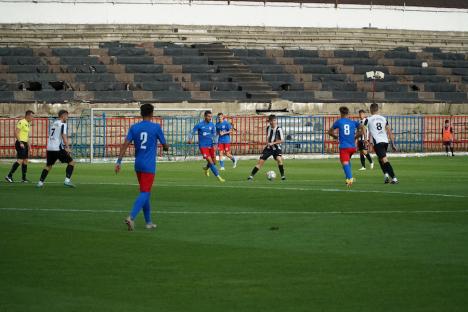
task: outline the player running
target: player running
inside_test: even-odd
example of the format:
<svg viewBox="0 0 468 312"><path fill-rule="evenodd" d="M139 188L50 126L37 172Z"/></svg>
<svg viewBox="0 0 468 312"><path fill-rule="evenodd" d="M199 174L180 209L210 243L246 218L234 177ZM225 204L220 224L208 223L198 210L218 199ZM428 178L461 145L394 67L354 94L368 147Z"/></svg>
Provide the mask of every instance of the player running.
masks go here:
<svg viewBox="0 0 468 312"><path fill-rule="evenodd" d="M224 165L224 154L233 162L233 168L236 168L238 159L231 154L230 145L231 140L230 137L232 130L234 129L231 123L226 119L224 117L223 113L218 113L218 121L216 125L216 130L218 137L218 148L219 156L220 170L223 171L225 170Z"/></svg>
<svg viewBox="0 0 468 312"><path fill-rule="evenodd" d="M118 158L115 165L115 172L119 173L121 169L122 158L123 158L129 145L133 142L135 147L135 162L134 167L140 187L140 193L135 202L129 215L125 220L129 231L133 231L135 227L135 219L142 208L146 224L146 229L156 229L156 224L152 223L151 216L151 208L150 203L151 189L154 181L156 169L156 164L157 142L163 145L163 150L167 152L169 148L160 125L156 123L152 122L154 107L150 104L145 104L140 107L141 116L144 120L131 126L125 141L122 145Z"/></svg>
<svg viewBox="0 0 468 312"><path fill-rule="evenodd" d="M22 183L28 183L29 181L26 176L27 171L27 167L29 155L29 138L32 121L34 112L30 110L25 112L25 117L18 122L16 126L15 133L16 142L15 143L15 148L17 152L17 161L13 164L9 173L5 178L6 182L13 183L13 175L20 165L22 170Z"/></svg>
<svg viewBox="0 0 468 312"><path fill-rule="evenodd" d="M262 167L267 159L272 155L278 165L279 170L281 175L281 180L286 180L283 161L281 144L283 143L284 139L284 134L282 129L277 123L277 119L275 115L269 115L268 120L269 124L267 128L267 144L264 149L261 156L256 165L251 172L251 174L248 178L249 181L253 181L255 175Z"/></svg>
<svg viewBox="0 0 468 312"><path fill-rule="evenodd" d="M65 110L59 110L58 117L53 123L49 131L49 135L46 154L46 165L41 174L40 179L37 185L39 188L43 187L45 179L58 159L62 163L67 163L66 172L66 176L63 184L68 187L76 187L71 181L71 177L73 173L75 163L70 154L71 152L67 135L68 133L68 127L67 122L69 113Z"/></svg>
<svg viewBox="0 0 468 312"><path fill-rule="evenodd" d="M358 149L360 153L360 159L362 167L358 170L362 171L367 169L366 168L365 161L367 157L367 161L368 160L370 164L370 168L372 169L374 168L374 164L371 156L368 150L369 138L369 133L367 128L363 126L362 130L363 134L358 138ZM364 125L366 119L366 115L364 110L359 110L360 125Z"/></svg>
<svg viewBox="0 0 468 312"><path fill-rule="evenodd" d="M348 187L351 187L354 181L352 174L351 162L350 161L352 156L356 151L356 147L355 142L358 137L362 135L362 131L363 125L358 121L354 121L348 118L349 114L349 109L344 106L339 108L341 118L336 121L329 130L328 134L332 137L339 140L340 161L343 167L346 179L345 182ZM334 134L337 129L338 131L338 135Z"/></svg>
<svg viewBox="0 0 468 312"><path fill-rule="evenodd" d="M453 129L450 124L450 120L445 120L445 124L443 129L442 132L443 142L443 146L445 146L446 154L446 156L449 156L449 148L450 150L452 158L454 155L455 157L454 152L453 144L454 138L453 133L454 133Z"/></svg>
<svg viewBox="0 0 468 312"><path fill-rule="evenodd" d="M371 116L367 118L364 124L368 129L372 138L373 143L375 152L378 157L381 168L384 174L384 183L398 184L398 180L394 172L393 168L388 160L386 153L387 153L389 142L390 139L390 144L393 151L397 151L394 142L394 136L386 118L378 114L379 108L377 103L373 103L370 107Z"/></svg>
<svg viewBox="0 0 468 312"><path fill-rule="evenodd" d="M188 144L192 144L193 135L198 134L199 147L200 151L204 158L207 162L207 166L203 168L206 176L209 176L209 168L220 182L226 182L219 174L216 164L215 148L216 142L216 128L212 121L212 111L204 111L204 120L198 123L189 134L188 139Z"/></svg>

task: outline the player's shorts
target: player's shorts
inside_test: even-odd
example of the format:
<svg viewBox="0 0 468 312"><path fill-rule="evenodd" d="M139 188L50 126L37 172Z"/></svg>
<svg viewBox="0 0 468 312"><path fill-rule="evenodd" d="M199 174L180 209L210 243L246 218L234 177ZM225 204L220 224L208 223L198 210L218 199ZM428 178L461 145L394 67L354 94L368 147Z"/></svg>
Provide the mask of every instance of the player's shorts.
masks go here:
<svg viewBox="0 0 468 312"><path fill-rule="evenodd" d="M227 152L225 153L230 152L230 143L219 143L218 146L218 150L221 151L225 152Z"/></svg>
<svg viewBox="0 0 468 312"><path fill-rule="evenodd" d="M200 147L200 153L203 155L204 159L211 158L213 160L215 160L215 148L213 147Z"/></svg>
<svg viewBox="0 0 468 312"><path fill-rule="evenodd" d="M72 157L70 155L67 151L63 150L59 150L61 151L48 151L46 152L47 166L51 166L55 164L58 159L61 163L69 163L73 161Z"/></svg>
<svg viewBox="0 0 468 312"><path fill-rule="evenodd" d="M272 155L275 160L279 157L282 157L282 150L280 149L276 149L265 147L265 148L262 152L262 154L259 159L266 160Z"/></svg>
<svg viewBox="0 0 468 312"><path fill-rule="evenodd" d="M443 146L451 146L453 142L451 141L443 141Z"/></svg>
<svg viewBox="0 0 468 312"><path fill-rule="evenodd" d="M140 172L136 172L137 177L139 182L140 188L140 192L151 192L151 190L154 180L155 176L156 175L152 173Z"/></svg>
<svg viewBox="0 0 468 312"><path fill-rule="evenodd" d="M15 147L17 154L17 159L28 159L29 157L29 146L27 142L21 142L17 140L15 143ZM23 149L20 145L20 143L23 143L24 147Z"/></svg>
<svg viewBox="0 0 468 312"><path fill-rule="evenodd" d="M368 148L364 140L358 140L358 149L359 151L368 150Z"/></svg>
<svg viewBox="0 0 468 312"><path fill-rule="evenodd" d="M387 156L388 145L390 145L387 143L379 143L374 145L374 150L379 159L381 159Z"/></svg>
<svg viewBox="0 0 468 312"><path fill-rule="evenodd" d="M340 157L340 161L343 162L349 162L353 154L356 152L356 148L341 148L339 151Z"/></svg>

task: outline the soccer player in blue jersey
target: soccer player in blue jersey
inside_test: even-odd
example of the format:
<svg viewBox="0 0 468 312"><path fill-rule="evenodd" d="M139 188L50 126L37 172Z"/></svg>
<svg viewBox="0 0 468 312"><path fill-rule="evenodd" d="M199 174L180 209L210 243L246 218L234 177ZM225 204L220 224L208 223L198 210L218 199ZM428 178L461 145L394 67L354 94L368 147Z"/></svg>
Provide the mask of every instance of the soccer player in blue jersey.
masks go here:
<svg viewBox="0 0 468 312"><path fill-rule="evenodd" d="M125 141L121 147L120 153L115 166L115 172L118 173L121 168L122 159L125 154L128 147L133 141L135 148L135 163L134 167L140 186L140 194L137 198L129 215L125 221L129 231L133 231L135 226L135 219L142 208L143 210L147 230L156 228L156 224L152 224L150 201L151 189L154 181L156 169L156 164L157 142L161 143L165 152L169 148L160 125L152 122L154 107L150 104L145 104L140 107L141 114L143 121L133 125L129 130L128 134Z"/></svg>
<svg viewBox="0 0 468 312"><path fill-rule="evenodd" d="M189 134L188 139L188 144L192 144L193 135L198 134L198 139L199 147L200 151L204 158L207 162L207 166L203 168L206 176L209 176L209 168L221 183L225 181L219 174L218 170L216 166L215 147L216 143L216 128L212 121L212 111L204 111L204 120L198 123L192 130Z"/></svg>
<svg viewBox="0 0 468 312"><path fill-rule="evenodd" d="M238 159L231 154L230 144L231 140L230 136L233 129L233 125L225 118L223 113L218 113L218 121L216 125L216 130L218 137L218 148L219 156L220 170L225 170L224 165L224 155L230 159L233 163L233 168L236 168Z"/></svg>
<svg viewBox="0 0 468 312"><path fill-rule="evenodd" d="M346 180L346 186L351 187L354 181L352 175L351 164L350 160L352 156L356 151L355 141L361 134L362 130L362 126L359 121L354 121L348 118L349 113L349 109L343 106L339 108L341 118L337 120L329 130L328 134L334 138L339 140L340 160L345 174ZM338 131L338 135L336 134L336 130Z"/></svg>

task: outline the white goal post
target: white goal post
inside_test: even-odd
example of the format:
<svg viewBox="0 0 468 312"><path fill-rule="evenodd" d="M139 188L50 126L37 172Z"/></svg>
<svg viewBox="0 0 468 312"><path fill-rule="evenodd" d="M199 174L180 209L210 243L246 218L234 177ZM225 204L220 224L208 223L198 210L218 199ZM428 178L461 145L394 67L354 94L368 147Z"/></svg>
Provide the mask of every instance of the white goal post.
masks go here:
<svg viewBox="0 0 468 312"><path fill-rule="evenodd" d="M113 118L120 118L124 119L129 117L140 118L140 108L118 108L114 107L112 108L92 108L88 111L90 111L90 155L90 161L91 163L95 162L96 158L95 148L96 144L95 145L96 140L97 114L100 113L104 114L109 113L114 113ZM155 119L160 116L164 118L166 116L175 118L180 117L182 120L183 116L187 117L191 117L195 120L199 120L204 112L208 110L210 111L213 109L208 107L200 108L159 108L155 107L154 112ZM107 117L98 117L102 119ZM184 112L189 113L184 115ZM176 124L175 127L179 127ZM133 112L136 114L131 114ZM137 121L135 120L133 123Z"/></svg>

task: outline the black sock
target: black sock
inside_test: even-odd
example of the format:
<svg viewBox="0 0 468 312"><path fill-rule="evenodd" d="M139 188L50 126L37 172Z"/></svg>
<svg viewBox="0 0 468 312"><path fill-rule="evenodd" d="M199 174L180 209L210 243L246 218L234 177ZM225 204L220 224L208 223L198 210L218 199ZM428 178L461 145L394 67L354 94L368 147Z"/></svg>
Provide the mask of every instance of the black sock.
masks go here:
<svg viewBox="0 0 468 312"><path fill-rule="evenodd" d="M367 158L370 164L374 163L373 162L372 158L371 158L370 154L366 154L366 158Z"/></svg>
<svg viewBox="0 0 468 312"><path fill-rule="evenodd" d="M390 163L388 161L386 164L385 162L386 170L390 176L392 178L396 177L395 176L393 169Z"/></svg>
<svg viewBox="0 0 468 312"><path fill-rule="evenodd" d="M17 162L15 162L12 166L12 167L8 175L9 177L13 177L12 176L19 166L20 164Z"/></svg>
<svg viewBox="0 0 468 312"><path fill-rule="evenodd" d="M360 159L362 167L365 167L365 156L362 154L360 154Z"/></svg>
<svg viewBox="0 0 468 312"><path fill-rule="evenodd" d="M40 181L43 182L44 182L49 172L48 170L44 169L43 170L41 174Z"/></svg>
<svg viewBox="0 0 468 312"><path fill-rule="evenodd" d="M70 179L72 175L74 168L74 166L70 165L69 164L66 168L66 177Z"/></svg>
<svg viewBox="0 0 468 312"><path fill-rule="evenodd" d="M446 152L447 155L449 151L449 147L447 146L445 146Z"/></svg>
<svg viewBox="0 0 468 312"><path fill-rule="evenodd" d="M386 165L381 162L383 161L379 161L379 164L381 168L383 173L386 174L387 173L386 169Z"/></svg>
<svg viewBox="0 0 468 312"><path fill-rule="evenodd" d="M27 166L26 164L22 164L22 179L25 180L26 180Z"/></svg>
<svg viewBox="0 0 468 312"><path fill-rule="evenodd" d="M279 170L282 177L284 176L284 165L278 165Z"/></svg>
<svg viewBox="0 0 468 312"><path fill-rule="evenodd" d="M450 147L451 154L454 155L454 151L453 147Z"/></svg>
<svg viewBox="0 0 468 312"><path fill-rule="evenodd" d="M260 170L256 167L254 167L251 173L251 176L253 176Z"/></svg>

